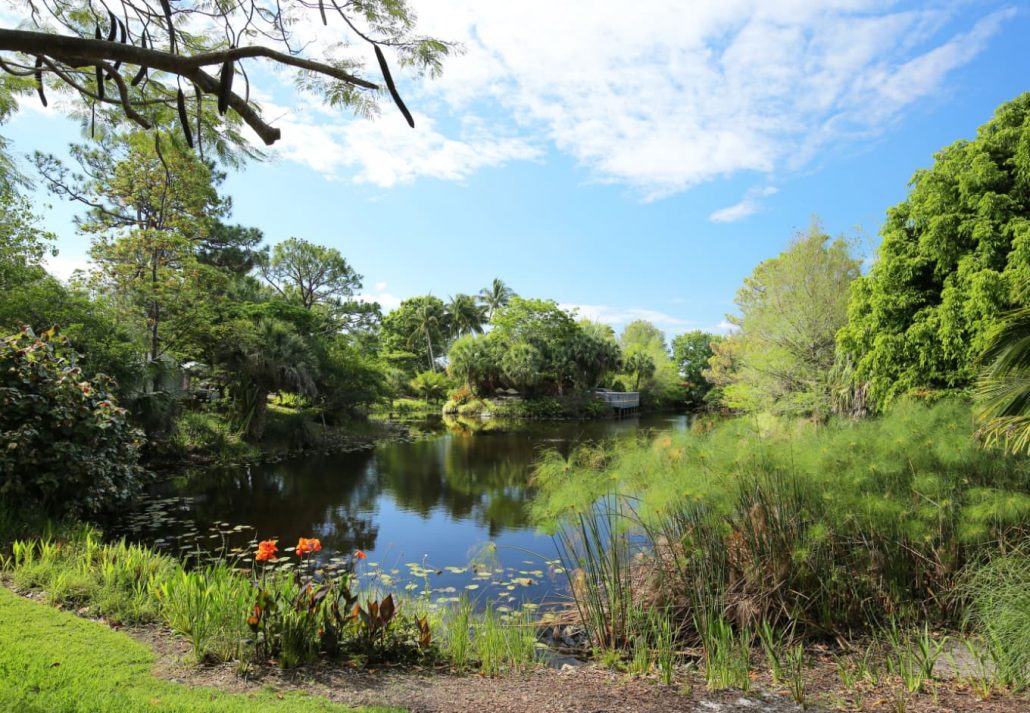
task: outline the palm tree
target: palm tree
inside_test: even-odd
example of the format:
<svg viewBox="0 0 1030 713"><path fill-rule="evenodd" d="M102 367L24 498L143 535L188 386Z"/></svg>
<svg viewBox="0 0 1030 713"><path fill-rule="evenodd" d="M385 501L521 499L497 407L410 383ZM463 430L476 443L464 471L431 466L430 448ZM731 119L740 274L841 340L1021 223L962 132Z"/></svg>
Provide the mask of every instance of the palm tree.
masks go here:
<svg viewBox="0 0 1030 713"><path fill-rule="evenodd" d="M642 378L649 378L654 375L656 368L655 362L651 356L645 352L641 351L636 351L627 358L625 362L625 368L628 373L635 373L636 379L634 390L639 391L640 382Z"/></svg>
<svg viewBox="0 0 1030 713"><path fill-rule="evenodd" d="M446 317L451 337L459 337L466 334L481 334L486 320L486 306L478 304L473 296L464 294L456 294L450 301L446 308Z"/></svg>
<svg viewBox="0 0 1030 713"><path fill-rule="evenodd" d="M237 352L235 377L238 382L238 396L240 412L240 423L248 438L255 440L260 438L265 427L268 395L274 391L289 390L310 396L316 392L315 377L316 366L314 357L308 344L289 324L273 319L263 319L255 327L253 332L242 340Z"/></svg>
<svg viewBox="0 0 1030 713"><path fill-rule="evenodd" d="M514 291L510 288L499 278L494 278L490 286L480 291L479 296L480 303L487 309L487 319L491 320L497 310L508 304L511 298L515 296Z"/></svg>
<svg viewBox="0 0 1030 713"><path fill-rule="evenodd" d="M976 412L982 424L981 433L988 444L1002 443L1006 451L1030 453L1030 306L1014 312L991 332L989 344L981 359L986 365L980 375L976 392Z"/></svg>
<svg viewBox="0 0 1030 713"><path fill-rule="evenodd" d="M433 401L441 401L446 394L448 385L447 379L444 375L434 371L426 371L418 374L408 383L416 394L422 396L427 404Z"/></svg>
<svg viewBox="0 0 1030 713"><path fill-rule="evenodd" d="M417 343L425 340L428 350L429 367L431 371L436 371L436 358L433 347L433 335L446 334L447 316L446 310L438 299L432 299L423 299L415 310L415 329L409 337L409 348L416 348Z"/></svg>

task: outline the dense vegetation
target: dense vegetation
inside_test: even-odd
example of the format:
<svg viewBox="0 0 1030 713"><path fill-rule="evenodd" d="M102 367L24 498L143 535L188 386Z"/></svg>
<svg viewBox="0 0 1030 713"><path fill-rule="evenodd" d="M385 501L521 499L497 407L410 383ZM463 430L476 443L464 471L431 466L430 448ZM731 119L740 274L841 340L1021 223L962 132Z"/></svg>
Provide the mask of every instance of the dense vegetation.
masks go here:
<svg viewBox="0 0 1030 713"><path fill-rule="evenodd" d="M39 508L46 516L89 518L118 507L140 491L146 460L195 453L234 458L248 449L323 445L356 417L377 411L556 418L605 416L595 390L640 391L644 406L716 411L696 421L692 433L546 455L536 473L538 520L555 531L579 617L597 653L613 663L654 662L669 683L674 646L700 644L709 686L746 685L755 642L801 703L805 641L874 635L894 644L895 668L911 693L933 678L934 628L963 628L979 637L1000 686L1030 688L1030 603L1026 596L1030 539L1030 359L1030 93L1002 106L976 137L941 150L932 167L915 174L907 200L889 210L876 260L865 275L849 241L827 235L817 223L753 271L737 294L732 334L667 336L647 321L632 322L618 336L610 326L576 318L553 300L520 296L498 278L476 295L414 296L387 314L361 297L362 277L339 250L292 236L269 247L258 229L232 223L232 200L222 192L233 137L214 134L216 161L196 150L180 133L109 130L70 151L77 168L37 153L33 167L55 197L79 204L78 230L91 241L92 268L64 284L44 271L51 240L0 151L0 331L0 432L0 517ZM466 603L445 612L398 606L391 593L360 591L349 572L332 579L308 570L315 540L298 542L296 570L275 569L274 543L262 542L248 560L183 563L128 543L105 544L89 529L5 542L4 574L13 584L115 622L162 622L191 642L197 658L297 666L323 655L371 661L446 661L490 673L534 660L534 636L519 626L503 626L492 608L476 619ZM13 109L11 88L0 86L0 119ZM419 63L430 66L448 48L430 44ZM14 648L31 681L39 662ZM114 691L94 691L106 706Z"/></svg>
<svg viewBox="0 0 1030 713"><path fill-rule="evenodd" d="M980 128L974 140L957 142L937 153L933 166L914 174L908 199L889 210L877 259L869 274L855 281L849 306L849 323L839 336L840 354L852 371L855 383L868 389L871 402L881 408L902 394L929 390L960 391L972 385L991 330L1007 312L1030 301L1030 94L1025 94L999 108L993 119Z"/></svg>
<svg viewBox="0 0 1030 713"><path fill-rule="evenodd" d="M225 175L171 137L137 133L104 135L97 145L72 146L76 172L52 156L37 154L34 162L45 184L59 197L82 205L78 229L92 240L93 269L65 284L49 276L42 266L52 237L41 228L27 201L12 188L4 192L5 221L0 226L0 278L6 294L0 310L0 326L10 334L26 326L40 333L57 324L79 354L77 362L86 377L112 376L110 387L151 442L147 455L177 450L239 453L244 443L283 439L291 445L317 444L353 415L380 408L400 412L415 398L437 413L448 393L489 398L499 389L529 405L508 404L508 411L523 416L600 415L604 410L580 407L595 387L639 388L650 406L702 404L696 380L689 395L666 347L664 335L647 322L629 325L618 343L610 327L577 320L550 301L519 298L499 279L476 296L457 294L447 302L430 295L409 299L384 317L378 305L358 298L363 279L338 251L294 237L266 247L260 231L229 223L231 200L218 191ZM569 400L557 407L532 405L545 396ZM272 396L288 395L289 409L278 408Z"/></svg>
<svg viewBox="0 0 1030 713"><path fill-rule="evenodd" d="M1027 314L1030 261L1027 245L1030 126L1030 94L1003 106L972 142L961 142L940 153L933 168L917 173L908 199L889 213L876 263L863 277L845 239L832 240L815 225L778 256L759 264L737 296L736 332L706 346L713 352L702 374L713 386L706 398L737 414L737 418L695 421L693 432L547 455L536 472L538 521L556 533L578 610L596 648L615 660L632 660L664 630L702 647L709 686L747 686L752 644L760 646L773 673L803 703L804 640L872 639L866 654L881 658L910 694L933 685L933 664L945 646L930 628L960 629L981 638L968 649L981 666L980 695L988 696L995 685L1020 690L1030 687L1030 600L1026 595L1030 540L1030 338ZM698 360L681 338L684 372Z"/></svg>

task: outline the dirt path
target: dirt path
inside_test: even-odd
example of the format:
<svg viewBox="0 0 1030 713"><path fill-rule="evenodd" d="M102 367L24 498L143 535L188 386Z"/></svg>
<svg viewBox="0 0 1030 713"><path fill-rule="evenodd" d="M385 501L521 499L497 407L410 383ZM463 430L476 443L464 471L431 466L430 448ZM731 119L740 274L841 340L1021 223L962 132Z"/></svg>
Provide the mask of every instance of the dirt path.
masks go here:
<svg viewBox="0 0 1030 713"><path fill-rule="evenodd" d="M138 630L128 632L153 647L159 654L156 675L180 682L239 692L261 689L304 690L345 704L395 706L417 713L656 713L797 713L803 709L779 695L761 692L713 694L702 689L684 693L681 686L663 686L654 681L636 679L589 665L561 670L542 668L518 675L491 677L403 669L361 670L328 663L316 664L285 673L273 667L260 667L247 678L240 677L231 665L195 666L189 662L189 647L183 642L154 631Z"/></svg>
<svg viewBox="0 0 1030 713"><path fill-rule="evenodd" d="M428 671L410 667L366 670L324 661L287 672L272 666L258 667L242 678L232 664L195 666L186 642L157 627L125 630L128 634L152 647L159 657L154 674L172 681L236 692L272 689L278 691L302 690L343 704L393 706L417 713L788 713L837 711L879 713L898 710L898 688L887 685L858 685L844 691L832 655L814 649L805 676L808 704L805 710L771 685L766 671L755 672L750 692L709 692L699 676L681 677L674 686L663 686L655 679L640 679L592 665L535 669L526 673L489 677L471 674L459 675L440 670ZM905 713L1027 713L1030 709L1030 696L998 692L983 700L961 679L942 674L942 679L920 694L903 696Z"/></svg>

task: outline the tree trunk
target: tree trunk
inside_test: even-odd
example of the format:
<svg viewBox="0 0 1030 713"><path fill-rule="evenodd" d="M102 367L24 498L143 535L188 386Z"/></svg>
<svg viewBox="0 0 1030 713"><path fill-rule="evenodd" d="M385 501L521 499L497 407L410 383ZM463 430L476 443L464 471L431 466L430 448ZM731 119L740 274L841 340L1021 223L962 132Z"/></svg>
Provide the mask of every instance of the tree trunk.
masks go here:
<svg viewBox="0 0 1030 713"><path fill-rule="evenodd" d="M257 389L253 406L253 410L246 429L247 439L251 441L257 441L261 439L266 424L267 414L267 404L269 392L265 389Z"/></svg>

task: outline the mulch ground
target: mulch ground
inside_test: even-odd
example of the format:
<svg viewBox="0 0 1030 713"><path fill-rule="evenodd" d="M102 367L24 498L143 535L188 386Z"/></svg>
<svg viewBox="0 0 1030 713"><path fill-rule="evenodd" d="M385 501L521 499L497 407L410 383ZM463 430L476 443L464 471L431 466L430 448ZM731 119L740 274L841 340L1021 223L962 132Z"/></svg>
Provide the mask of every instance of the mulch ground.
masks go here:
<svg viewBox="0 0 1030 713"><path fill-rule="evenodd" d="M997 693L984 700L959 678L936 682L934 690L898 697L899 686L859 684L849 690L842 689L833 658L814 650L812 666L806 670L807 708L794 703L782 688L774 687L766 672L756 672L750 691L709 692L699 674L680 675L675 684L668 687L649 677L634 677L590 664L561 670L545 668L493 677L408 667L367 670L326 662L285 672L271 666L257 667L241 677L232 664L198 665L191 662L188 644L158 628L127 630L130 635L151 645L160 655L156 675L180 682L238 692L269 688L282 691L305 690L345 704L398 706L416 713L649 713L680 712L731 713L794 713L802 710L925 713L975 712L980 713L1030 713L1030 697Z"/></svg>

